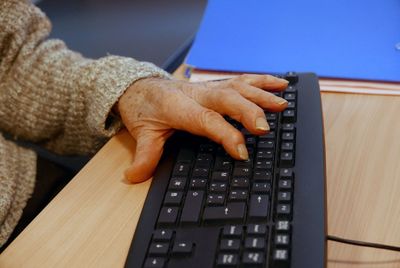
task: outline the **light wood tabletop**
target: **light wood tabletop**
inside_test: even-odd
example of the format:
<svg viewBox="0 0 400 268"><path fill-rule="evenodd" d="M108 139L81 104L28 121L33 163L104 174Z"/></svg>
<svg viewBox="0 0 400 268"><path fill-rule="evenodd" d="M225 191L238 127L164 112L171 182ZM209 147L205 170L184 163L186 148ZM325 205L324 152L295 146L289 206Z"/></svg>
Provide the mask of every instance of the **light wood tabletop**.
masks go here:
<svg viewBox="0 0 400 268"><path fill-rule="evenodd" d="M141 210L151 181L133 185L128 184L123 178L123 172L132 162L135 144L126 131L121 131L106 144L84 168L53 200L0 256L0 267L123 267ZM347 94L322 93L326 147L327 181L328 233L347 238L400 246L400 119L400 98L391 96L378 96ZM400 253L352 246L328 242L328 267L400 267Z"/></svg>

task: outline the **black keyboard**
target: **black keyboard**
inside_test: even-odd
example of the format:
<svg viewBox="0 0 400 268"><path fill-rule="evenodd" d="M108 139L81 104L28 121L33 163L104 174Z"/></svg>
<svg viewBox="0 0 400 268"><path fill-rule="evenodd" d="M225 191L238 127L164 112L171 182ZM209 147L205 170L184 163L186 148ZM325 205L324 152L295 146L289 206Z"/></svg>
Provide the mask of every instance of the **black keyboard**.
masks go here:
<svg viewBox="0 0 400 268"><path fill-rule="evenodd" d="M241 130L245 138L250 157L248 161L238 161L231 158L220 145L215 144L206 139L179 132L167 144L165 152L156 172L136 229L125 267L181 267L185 268L228 267L299 267L310 268L325 267L326 259L326 240L325 183L324 142L321 105L318 78L312 73L288 73L284 77L290 81L288 88L283 93L276 93L288 101L288 108L280 113L265 112L271 131L263 136L253 136L238 123L228 119L234 126Z"/></svg>

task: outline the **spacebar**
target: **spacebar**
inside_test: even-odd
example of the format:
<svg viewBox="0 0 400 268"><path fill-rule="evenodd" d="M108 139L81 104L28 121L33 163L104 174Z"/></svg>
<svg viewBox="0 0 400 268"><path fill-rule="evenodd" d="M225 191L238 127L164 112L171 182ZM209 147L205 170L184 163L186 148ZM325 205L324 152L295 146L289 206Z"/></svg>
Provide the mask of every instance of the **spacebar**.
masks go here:
<svg viewBox="0 0 400 268"><path fill-rule="evenodd" d="M245 218L246 204L244 203L236 202L234 203L229 203L225 206L221 207L209 207L205 208L203 215L203 219L205 222L226 221L231 221L235 220L240 221L244 219Z"/></svg>

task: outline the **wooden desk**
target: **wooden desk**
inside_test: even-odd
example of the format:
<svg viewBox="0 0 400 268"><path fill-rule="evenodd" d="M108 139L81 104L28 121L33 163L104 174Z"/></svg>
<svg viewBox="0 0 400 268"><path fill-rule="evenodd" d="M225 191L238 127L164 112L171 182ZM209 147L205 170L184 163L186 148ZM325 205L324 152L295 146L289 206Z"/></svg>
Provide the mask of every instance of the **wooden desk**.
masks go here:
<svg viewBox="0 0 400 268"><path fill-rule="evenodd" d="M395 245L400 245L400 122L400 97L322 93L325 128L327 173L328 233L348 238ZM92 160L21 234L0 256L0 267L123 267L132 238L150 182L134 185L126 184L123 179L123 171L131 162L133 158L132 152L135 145L127 132L123 131L108 142ZM328 242L328 267L400 267L400 254L381 250L362 248Z"/></svg>

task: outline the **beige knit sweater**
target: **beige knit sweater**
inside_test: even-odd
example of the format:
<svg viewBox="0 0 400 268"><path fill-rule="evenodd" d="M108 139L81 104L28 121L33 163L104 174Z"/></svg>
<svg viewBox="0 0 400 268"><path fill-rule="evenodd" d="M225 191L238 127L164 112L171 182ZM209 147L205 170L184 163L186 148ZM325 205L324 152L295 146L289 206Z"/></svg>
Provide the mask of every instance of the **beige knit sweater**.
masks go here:
<svg viewBox="0 0 400 268"><path fill-rule="evenodd" d="M136 80L152 76L166 77L169 75L151 64L124 57L110 56L96 60L85 59L79 54L68 50L61 40L46 40L51 28L50 22L42 12L27 0L0 0L0 131L9 134L17 139L29 140L40 144L58 153L67 154L80 154L93 153L121 126L121 122L110 111L126 88ZM26 203L33 191L36 172L36 158L35 153L6 140L0 134L0 246L5 243L20 218Z"/></svg>

